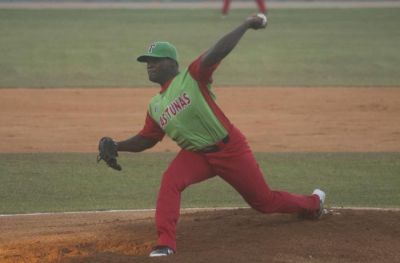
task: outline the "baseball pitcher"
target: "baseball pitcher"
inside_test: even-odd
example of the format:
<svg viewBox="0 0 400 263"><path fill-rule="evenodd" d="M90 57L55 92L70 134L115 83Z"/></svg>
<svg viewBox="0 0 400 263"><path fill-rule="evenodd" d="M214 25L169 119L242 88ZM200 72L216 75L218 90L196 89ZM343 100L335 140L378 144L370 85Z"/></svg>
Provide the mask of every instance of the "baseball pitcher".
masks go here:
<svg viewBox="0 0 400 263"><path fill-rule="evenodd" d="M301 195L271 190L264 179L263 174L244 136L229 120L218 105L212 89L212 75L222 61L235 47L244 34L250 29L257 30L266 28L267 20L263 14L250 16L234 29L225 35L209 49L200 55L185 69L179 70L177 49L170 42L155 42L150 45L146 53L136 58L140 62L146 63L149 80L160 85L160 91L150 101L144 126L138 134L126 140L116 142L109 137L102 138L99 145L99 160L105 160L108 165L118 170L122 169L116 162L117 151L141 152L154 146L166 135L176 142L181 149L163 175L156 205L156 226L158 234L157 245L151 253L150 257L171 255L177 252L176 239L176 228L180 212L181 193L186 187L213 177L218 176L231 185L251 207L262 213L296 213L306 215L312 218L318 218L322 215L325 193L317 188L311 195Z"/></svg>

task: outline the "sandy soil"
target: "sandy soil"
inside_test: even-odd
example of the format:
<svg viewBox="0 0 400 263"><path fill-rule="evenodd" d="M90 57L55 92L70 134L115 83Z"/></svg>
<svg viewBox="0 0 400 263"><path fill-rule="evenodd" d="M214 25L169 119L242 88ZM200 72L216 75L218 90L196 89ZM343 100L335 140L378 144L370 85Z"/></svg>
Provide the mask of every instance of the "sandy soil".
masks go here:
<svg viewBox="0 0 400 263"><path fill-rule="evenodd" d="M400 88L245 88L216 88L218 102L232 122L243 131L254 151L277 152L307 151L314 152L377 152L386 151L393 152L400 151ZM150 99L158 90L154 88L138 88L136 89L0 89L0 138L0 152L96 152L99 138L108 135L120 141L136 134L143 126L147 105ZM167 138L151 151L175 151L179 148Z"/></svg>
<svg viewBox="0 0 400 263"><path fill-rule="evenodd" d="M214 211L182 215L178 230L178 255L165 259L150 259L146 256L154 244L156 237L152 213L137 213L129 212L12 216L0 216L0 263L19 262L40 263L67 262L221 262L310 262L314 263L353 262L367 263L378 262L400 262L400 211L361 211L339 210L332 211L320 221L304 221L289 215L263 215L247 209L226 211ZM246 134L254 151L292 152L297 151L329 152L400 151L400 88L229 88L216 89L219 103L233 122ZM157 89L151 88L132 89L0 89L0 123L0 152L12 153L25 152L95 152L99 138L105 134L120 139L133 135L142 127L147 103ZM176 151L176 147L168 140L155 147L154 151Z"/></svg>

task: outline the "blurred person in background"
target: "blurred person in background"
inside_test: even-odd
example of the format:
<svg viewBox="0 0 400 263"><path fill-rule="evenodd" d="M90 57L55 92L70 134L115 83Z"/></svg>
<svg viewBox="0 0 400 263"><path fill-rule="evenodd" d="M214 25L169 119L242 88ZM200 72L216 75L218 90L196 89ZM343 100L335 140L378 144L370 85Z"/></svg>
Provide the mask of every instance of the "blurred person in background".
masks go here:
<svg viewBox="0 0 400 263"><path fill-rule="evenodd" d="M223 0L223 4L221 12L223 16L226 16L228 14L231 2L231 0ZM259 12L265 14L266 14L267 11L265 2L263 1L265 0L255 0L257 4Z"/></svg>

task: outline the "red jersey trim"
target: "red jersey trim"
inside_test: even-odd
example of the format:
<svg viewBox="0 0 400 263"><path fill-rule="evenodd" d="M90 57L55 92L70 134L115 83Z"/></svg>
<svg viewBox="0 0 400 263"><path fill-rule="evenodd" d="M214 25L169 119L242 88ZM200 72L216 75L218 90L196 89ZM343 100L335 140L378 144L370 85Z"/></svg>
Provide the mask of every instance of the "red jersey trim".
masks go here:
<svg viewBox="0 0 400 263"><path fill-rule="evenodd" d="M202 53L189 67L189 71L191 75L197 82L199 86L201 92L207 103L217 118L221 123L227 131L229 133L233 125L232 124L220 108L212 98L208 88L208 85L212 83L212 74L220 64L218 63L207 68L202 68L200 62L201 64Z"/></svg>
<svg viewBox="0 0 400 263"><path fill-rule="evenodd" d="M229 119L228 119L220 108L212 98L207 88L207 86L201 83L199 83L200 89L206 101L218 119L227 131L229 133L233 125L232 124Z"/></svg>

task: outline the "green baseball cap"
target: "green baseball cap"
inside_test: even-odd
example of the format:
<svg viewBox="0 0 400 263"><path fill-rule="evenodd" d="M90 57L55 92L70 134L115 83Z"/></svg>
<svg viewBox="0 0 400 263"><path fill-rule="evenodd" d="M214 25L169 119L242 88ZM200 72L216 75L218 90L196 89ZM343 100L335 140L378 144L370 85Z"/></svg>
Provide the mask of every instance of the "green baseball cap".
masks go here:
<svg viewBox="0 0 400 263"><path fill-rule="evenodd" d="M158 58L169 58L174 60L178 63L178 57L176 48L171 43L167 42L152 42L154 43L150 44L148 49L146 53L142 55L137 58L137 61L142 62L147 62L147 58L151 57Z"/></svg>

